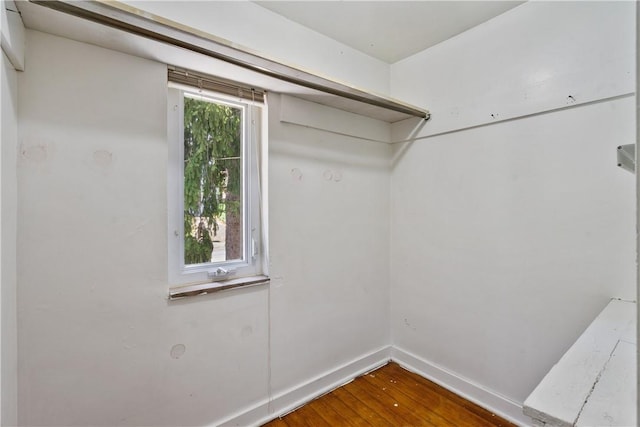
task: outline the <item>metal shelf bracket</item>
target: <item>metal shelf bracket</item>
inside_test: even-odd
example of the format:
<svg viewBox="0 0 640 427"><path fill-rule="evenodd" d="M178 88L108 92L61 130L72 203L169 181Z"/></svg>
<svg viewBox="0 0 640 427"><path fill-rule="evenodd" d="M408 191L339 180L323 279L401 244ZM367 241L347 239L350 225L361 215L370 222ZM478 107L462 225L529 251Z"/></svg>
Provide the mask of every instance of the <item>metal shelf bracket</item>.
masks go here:
<svg viewBox="0 0 640 427"><path fill-rule="evenodd" d="M635 174L635 158L636 144L629 144L627 145L622 145L617 147L617 165L623 169Z"/></svg>

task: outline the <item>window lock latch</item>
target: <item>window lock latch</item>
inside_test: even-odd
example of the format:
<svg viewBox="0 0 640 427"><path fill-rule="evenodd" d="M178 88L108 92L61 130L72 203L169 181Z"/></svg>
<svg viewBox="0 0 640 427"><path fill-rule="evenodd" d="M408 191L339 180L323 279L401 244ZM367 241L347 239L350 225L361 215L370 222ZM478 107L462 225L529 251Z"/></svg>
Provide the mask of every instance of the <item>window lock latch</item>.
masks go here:
<svg viewBox="0 0 640 427"><path fill-rule="evenodd" d="M219 266L216 270L210 271L209 270L208 275L209 279L214 280L220 280L228 277L234 274L234 270L227 270Z"/></svg>

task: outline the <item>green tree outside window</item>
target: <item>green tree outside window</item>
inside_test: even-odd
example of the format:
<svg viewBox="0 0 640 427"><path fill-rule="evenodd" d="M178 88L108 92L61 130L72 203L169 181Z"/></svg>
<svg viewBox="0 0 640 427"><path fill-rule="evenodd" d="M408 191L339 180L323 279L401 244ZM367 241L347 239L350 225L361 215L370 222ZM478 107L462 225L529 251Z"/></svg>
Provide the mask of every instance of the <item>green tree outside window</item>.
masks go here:
<svg viewBox="0 0 640 427"><path fill-rule="evenodd" d="M185 265L231 260L243 259L242 205L242 109L185 96L184 101L184 231ZM223 259L215 259L214 247L220 254L224 240ZM225 234L221 236L220 230L224 224Z"/></svg>

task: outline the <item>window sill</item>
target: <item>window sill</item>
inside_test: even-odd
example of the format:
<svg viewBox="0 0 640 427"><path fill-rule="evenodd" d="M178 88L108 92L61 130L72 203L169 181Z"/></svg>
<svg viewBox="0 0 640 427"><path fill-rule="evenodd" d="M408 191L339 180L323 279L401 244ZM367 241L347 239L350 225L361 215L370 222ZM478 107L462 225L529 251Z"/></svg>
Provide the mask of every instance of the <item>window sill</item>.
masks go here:
<svg viewBox="0 0 640 427"><path fill-rule="evenodd" d="M169 290L169 300L181 299L181 298L208 294L232 289L240 287L246 287L267 284L270 282L269 276L259 275L255 276L245 277L213 282L199 283L176 287L171 287Z"/></svg>

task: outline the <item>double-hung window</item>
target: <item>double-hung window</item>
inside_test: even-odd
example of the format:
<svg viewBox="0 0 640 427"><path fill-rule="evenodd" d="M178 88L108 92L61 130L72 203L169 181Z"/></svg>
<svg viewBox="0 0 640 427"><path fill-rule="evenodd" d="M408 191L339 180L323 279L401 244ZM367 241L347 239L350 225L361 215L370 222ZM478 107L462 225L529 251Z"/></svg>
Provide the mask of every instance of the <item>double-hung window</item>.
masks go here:
<svg viewBox="0 0 640 427"><path fill-rule="evenodd" d="M249 278L263 274L263 243L261 173L261 145L263 109L263 94L244 88L197 75L195 87L181 82L194 78L194 73L170 71L168 94L168 130L169 150L168 173L169 230L169 279L172 286L194 283ZM222 88L225 94L207 88ZM238 95L229 96L229 91Z"/></svg>

